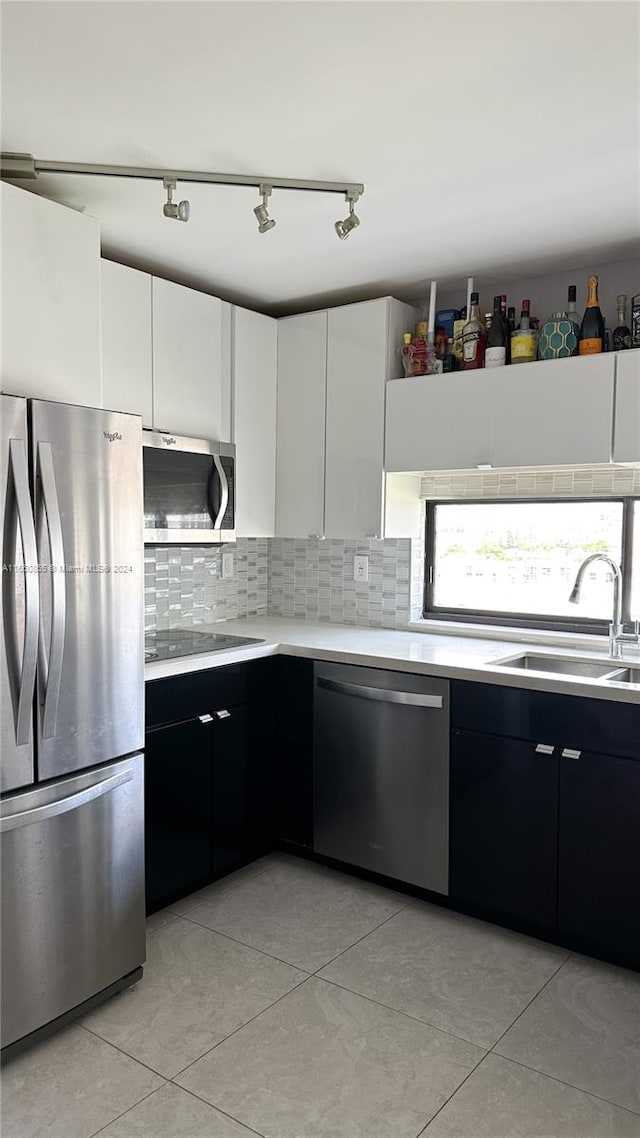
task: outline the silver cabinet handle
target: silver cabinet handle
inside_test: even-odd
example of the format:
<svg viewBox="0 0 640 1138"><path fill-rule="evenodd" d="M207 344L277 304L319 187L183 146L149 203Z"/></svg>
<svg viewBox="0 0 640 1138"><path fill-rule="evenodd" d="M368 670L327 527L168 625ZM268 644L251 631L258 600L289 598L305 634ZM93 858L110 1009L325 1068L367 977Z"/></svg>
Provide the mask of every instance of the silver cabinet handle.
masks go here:
<svg viewBox="0 0 640 1138"><path fill-rule="evenodd" d="M214 530L221 529L223 520L226 512L229 498L228 482L226 473L219 455L213 455L213 461L219 476L222 490L221 495L221 501L219 511L214 521Z"/></svg>
<svg viewBox="0 0 640 1138"><path fill-rule="evenodd" d="M3 559L4 564L12 564L14 560L18 525L23 549L24 575L25 622L21 668L18 661L17 630L15 622L13 597L9 596L16 571L3 573L3 610L7 667L13 705L16 745L28 744L31 728L31 712L36 675L39 617L39 590L37 576L37 550L35 530L29 490L27 465L23 440L11 439L9 443L9 478L7 495L12 487L16 510L7 502L7 523L5 527L5 547Z"/></svg>
<svg viewBox="0 0 640 1138"><path fill-rule="evenodd" d="M568 758L574 760L579 760L581 757L581 750L579 750L568 748L564 748L562 751L562 758Z"/></svg>
<svg viewBox="0 0 640 1138"><path fill-rule="evenodd" d="M222 709L216 712L216 718L219 720L223 720L227 719L231 717L231 713L226 709Z"/></svg>
<svg viewBox="0 0 640 1138"><path fill-rule="evenodd" d="M108 793L133 779L134 770L130 768L122 772L101 781L65 798L8 815L0 818L0 834L15 829L34 823L41 822L80 807L95 799Z"/></svg>
<svg viewBox="0 0 640 1138"><path fill-rule="evenodd" d="M556 751L554 746L542 743L538 743L535 748L536 753L551 755Z"/></svg>
<svg viewBox="0 0 640 1138"><path fill-rule="evenodd" d="M213 722L213 717L209 714L205 714L198 717L202 724L207 724Z"/></svg>
<svg viewBox="0 0 640 1138"><path fill-rule="evenodd" d="M443 696L439 695L422 694L357 685L324 677L318 677L318 686L344 694L369 700L407 705L442 709L444 705Z"/></svg>
<svg viewBox="0 0 640 1138"><path fill-rule="evenodd" d="M45 654L44 631L40 628L39 664L42 681L45 685L44 703L42 717L42 736L46 739L55 735L62 673L66 616L66 591L63 534L56 487L51 446L49 442L39 440L37 450L37 470L42 490L42 502L46 516L51 556L50 571L52 604L50 649L48 662Z"/></svg>

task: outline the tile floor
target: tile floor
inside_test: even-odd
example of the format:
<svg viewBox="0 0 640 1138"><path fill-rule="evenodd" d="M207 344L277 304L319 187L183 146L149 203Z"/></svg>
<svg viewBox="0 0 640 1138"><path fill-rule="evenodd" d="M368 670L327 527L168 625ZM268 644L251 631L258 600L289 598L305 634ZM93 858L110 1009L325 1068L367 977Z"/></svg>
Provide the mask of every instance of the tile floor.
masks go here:
<svg viewBox="0 0 640 1138"><path fill-rule="evenodd" d="M270 855L148 920L148 959L143 982L8 1064L3 1071L2 1138L249 1138L577 1138L640 1138L640 977L291 857Z"/></svg>

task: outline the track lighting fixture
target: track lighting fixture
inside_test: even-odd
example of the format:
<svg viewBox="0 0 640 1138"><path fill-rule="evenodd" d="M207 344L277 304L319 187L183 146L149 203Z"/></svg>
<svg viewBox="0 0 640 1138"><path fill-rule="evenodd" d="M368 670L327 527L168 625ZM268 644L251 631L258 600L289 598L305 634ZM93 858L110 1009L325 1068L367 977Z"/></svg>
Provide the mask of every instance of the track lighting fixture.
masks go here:
<svg viewBox="0 0 640 1138"><path fill-rule="evenodd" d="M269 216L268 201L273 189L338 194L342 194L349 203L348 217L335 223L335 230L342 241L360 224L354 206L364 192L364 184L348 182L336 182L203 171L70 162L37 159L30 153L2 152L0 156L0 178L11 181L34 180L42 173L49 175L53 174L158 180L163 182L167 197L163 207L164 216L185 222L190 218L190 204L188 200L173 202L177 181L243 187L257 187L262 198L261 204L254 208L259 233L266 233L276 225L276 221Z"/></svg>
<svg viewBox="0 0 640 1138"><path fill-rule="evenodd" d="M167 177L163 177L163 182L167 195L167 201L163 207L163 212L165 217L187 222L190 216L190 204L188 200L183 200L178 203L173 203L173 194L176 190L176 179Z"/></svg>
<svg viewBox="0 0 640 1138"><path fill-rule="evenodd" d="M254 208L254 213L258 221L258 233L265 233L275 227L276 223L274 219L270 218L267 203L272 191L271 185L263 182L259 187L259 191L262 197L262 203Z"/></svg>
<svg viewBox="0 0 640 1138"><path fill-rule="evenodd" d="M335 223L335 229L338 236L341 240L345 240L353 230L359 226L360 220L355 212L355 203L358 199L359 195L354 195L352 192L348 191L345 199L349 201L349 213L348 217Z"/></svg>

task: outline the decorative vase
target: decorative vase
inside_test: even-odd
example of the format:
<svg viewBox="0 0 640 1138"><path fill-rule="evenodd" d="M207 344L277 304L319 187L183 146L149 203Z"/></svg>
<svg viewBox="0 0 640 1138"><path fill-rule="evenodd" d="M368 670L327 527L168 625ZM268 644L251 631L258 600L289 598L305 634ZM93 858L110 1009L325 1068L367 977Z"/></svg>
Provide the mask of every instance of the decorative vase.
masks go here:
<svg viewBox="0 0 640 1138"><path fill-rule="evenodd" d="M578 334L575 323L569 319L565 311L560 311L552 314L543 326L539 334L538 353L539 359L544 360L569 357L578 354Z"/></svg>

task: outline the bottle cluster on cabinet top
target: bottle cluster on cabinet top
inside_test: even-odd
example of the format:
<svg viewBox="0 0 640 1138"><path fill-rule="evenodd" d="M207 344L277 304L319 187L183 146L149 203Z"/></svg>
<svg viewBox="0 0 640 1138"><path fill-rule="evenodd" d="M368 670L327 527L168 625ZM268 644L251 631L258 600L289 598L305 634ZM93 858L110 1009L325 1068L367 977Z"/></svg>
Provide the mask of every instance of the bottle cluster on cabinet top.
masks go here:
<svg viewBox="0 0 640 1138"><path fill-rule="evenodd" d="M616 298L617 322L613 331L606 327L598 297L598 276L589 275L586 304L582 317L577 310L577 285L568 286L566 308L554 312L544 321L531 313L531 300L525 297L521 303L519 320L516 320L516 307L508 306L506 293L493 296L493 309L482 314L479 292L470 293L470 307L439 309L435 315L435 331L430 335L427 322L417 323L414 334L405 333L401 351L405 376L447 373L599 353L611 350L618 351L640 346L640 292L632 297L629 315L629 297L620 293Z"/></svg>

